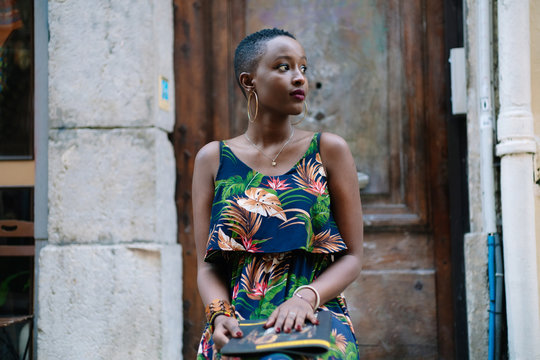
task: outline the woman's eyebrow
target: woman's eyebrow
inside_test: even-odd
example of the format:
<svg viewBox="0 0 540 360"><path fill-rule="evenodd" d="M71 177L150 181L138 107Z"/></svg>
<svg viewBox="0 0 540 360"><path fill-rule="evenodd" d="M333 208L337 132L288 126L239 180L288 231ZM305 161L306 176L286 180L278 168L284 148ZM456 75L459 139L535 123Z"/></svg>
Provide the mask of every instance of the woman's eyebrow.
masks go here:
<svg viewBox="0 0 540 360"><path fill-rule="evenodd" d="M293 59L293 57L286 55L279 55L281 56L278 56L273 60L276 61L280 59L284 59L291 60ZM307 57L305 56L303 56L300 58L307 61Z"/></svg>

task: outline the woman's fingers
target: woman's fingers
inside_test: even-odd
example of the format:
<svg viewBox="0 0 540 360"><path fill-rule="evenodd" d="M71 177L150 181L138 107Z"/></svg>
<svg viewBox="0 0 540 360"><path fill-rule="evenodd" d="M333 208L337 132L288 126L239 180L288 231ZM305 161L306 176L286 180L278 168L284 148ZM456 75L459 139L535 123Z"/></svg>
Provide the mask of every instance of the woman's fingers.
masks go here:
<svg viewBox="0 0 540 360"><path fill-rule="evenodd" d="M268 328L273 326L278 333L282 331L289 332L293 329L299 331L303 328L306 319L312 321L316 321L316 317L313 313L313 310L307 302L299 298L293 297L278 307L274 311L270 316L265 326Z"/></svg>
<svg viewBox="0 0 540 360"><path fill-rule="evenodd" d="M228 336L225 333L223 328L219 329L216 327L214 331L212 336L214 343L215 346L217 350L220 350L229 340Z"/></svg>
<svg viewBox="0 0 540 360"><path fill-rule="evenodd" d="M301 313L297 314L297 313L293 311L289 311L285 319L283 327L283 330L288 333L289 332L294 328L294 329L298 330L298 326L300 330L301 330L303 326L305 317L305 313Z"/></svg>
<svg viewBox="0 0 540 360"><path fill-rule="evenodd" d="M243 334L240 328L236 319L232 318L228 318L224 323L224 325L226 329L231 336L236 338L241 336L242 338Z"/></svg>
<svg viewBox="0 0 540 360"><path fill-rule="evenodd" d="M272 313L269 317L266 323L265 324L265 328L267 328L271 327L275 325L275 322L279 312L278 310L279 308L272 312Z"/></svg>
<svg viewBox="0 0 540 360"><path fill-rule="evenodd" d="M266 323L265 322L265 327L268 328L274 326L276 331L277 332L281 332L283 329L283 325L285 321L287 315L289 311L287 305L286 307L286 302L279 307L275 309L269 317Z"/></svg>
<svg viewBox="0 0 540 360"><path fill-rule="evenodd" d="M274 310L268 319L265 325L265 328L274 327L276 332L289 332L292 330L301 331L305 324L306 320L316 325L319 323L318 319L311 306L308 302L299 297L292 297Z"/></svg>
<svg viewBox="0 0 540 360"><path fill-rule="evenodd" d="M278 313L277 317L274 324L275 331L279 333L279 332L284 331L284 327L286 318L288 313L288 311L287 307L282 307L277 309Z"/></svg>
<svg viewBox="0 0 540 360"><path fill-rule="evenodd" d="M222 348L229 340L230 337L242 337L243 334L238 324L237 319L223 315L219 315L214 321L214 325L213 340L215 345L218 350Z"/></svg>
<svg viewBox="0 0 540 360"><path fill-rule="evenodd" d="M317 325L319 324L319 321L316 314L314 313L308 313L306 317L306 319L310 321L312 324Z"/></svg>

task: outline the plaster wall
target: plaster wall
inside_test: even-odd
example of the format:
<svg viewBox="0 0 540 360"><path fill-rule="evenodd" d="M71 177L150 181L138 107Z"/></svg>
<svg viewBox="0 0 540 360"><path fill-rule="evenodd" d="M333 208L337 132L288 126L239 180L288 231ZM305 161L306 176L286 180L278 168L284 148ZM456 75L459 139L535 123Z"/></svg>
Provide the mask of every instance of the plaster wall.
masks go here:
<svg viewBox="0 0 540 360"><path fill-rule="evenodd" d="M530 0L530 20L531 58L531 98L532 110L534 121L534 131L537 144L537 152L535 156L535 178L536 182L535 189L535 219L536 241L538 273L538 279L540 279L540 22L537 20L540 19L540 1L536 0ZM540 283L539 285L539 299L540 297Z"/></svg>
<svg viewBox="0 0 540 360"><path fill-rule="evenodd" d="M181 247L176 243L175 164L172 145L167 136L174 126L174 103L167 112L158 107L159 75L169 79L169 91L173 91L173 2L166 0L133 1L127 0L50 0L48 4L49 44L49 190L48 244L40 251L38 286L38 359L180 359L182 338ZM169 93L169 100L174 102L174 93Z"/></svg>
<svg viewBox="0 0 540 360"><path fill-rule="evenodd" d="M470 359L484 359L488 357L488 313L489 303L487 269L487 235L484 231L482 208L482 195L480 170L481 166L480 151L480 130L479 121L476 71L477 63L477 50L478 26L475 0L465 0L465 42L467 77L467 110L468 168L470 231L464 238L464 251L466 283L467 315Z"/></svg>

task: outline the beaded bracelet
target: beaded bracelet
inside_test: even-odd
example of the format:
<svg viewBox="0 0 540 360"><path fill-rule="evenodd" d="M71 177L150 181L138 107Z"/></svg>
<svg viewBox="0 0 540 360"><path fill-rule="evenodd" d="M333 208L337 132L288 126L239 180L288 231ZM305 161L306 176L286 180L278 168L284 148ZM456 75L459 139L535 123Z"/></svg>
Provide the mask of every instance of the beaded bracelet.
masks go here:
<svg viewBox="0 0 540 360"><path fill-rule="evenodd" d="M207 320L209 324L210 331L213 333L214 327L214 322L215 318L219 315L224 315L228 317L235 317L235 309L233 305L226 301L221 299L216 299L209 303L206 307L205 311Z"/></svg>
<svg viewBox="0 0 540 360"><path fill-rule="evenodd" d="M309 289L314 292L316 296L316 300L315 305L312 305L314 311L319 307L320 303L320 296L318 292L313 286L307 285L302 285L295 290L293 294L294 295L306 301L308 300L306 299L299 294L297 293L301 290L306 288Z"/></svg>

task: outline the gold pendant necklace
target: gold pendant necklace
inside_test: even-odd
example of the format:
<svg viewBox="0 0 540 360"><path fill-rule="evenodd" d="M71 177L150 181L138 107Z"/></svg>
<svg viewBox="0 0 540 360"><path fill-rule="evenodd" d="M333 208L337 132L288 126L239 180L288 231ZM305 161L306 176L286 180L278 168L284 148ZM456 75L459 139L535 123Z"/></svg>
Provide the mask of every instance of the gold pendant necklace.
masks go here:
<svg viewBox="0 0 540 360"><path fill-rule="evenodd" d="M294 135L294 127L291 126L292 132L291 130L291 134L287 140L282 146L278 153L273 158L264 153L261 148L258 147L247 135L247 133L244 133L245 138L247 139L250 144L254 147L264 156L270 160L271 160L271 164L274 168L277 164L276 160L284 149L285 147L290 141Z"/></svg>

